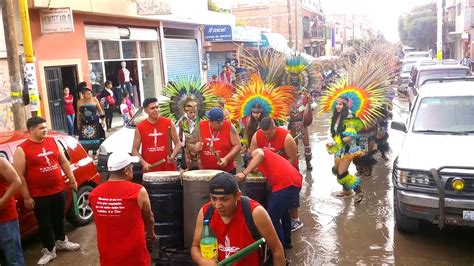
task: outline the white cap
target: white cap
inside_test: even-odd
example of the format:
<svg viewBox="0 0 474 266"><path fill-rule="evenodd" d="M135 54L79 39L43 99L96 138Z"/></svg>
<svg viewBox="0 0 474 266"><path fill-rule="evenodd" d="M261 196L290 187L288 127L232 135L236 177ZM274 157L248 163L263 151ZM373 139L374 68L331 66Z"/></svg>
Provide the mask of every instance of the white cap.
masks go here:
<svg viewBox="0 0 474 266"><path fill-rule="evenodd" d="M132 163L138 163L139 161L139 157L135 156L131 156L127 153L123 152L114 152L109 156L107 164L108 168L108 171L117 171L122 169L126 167Z"/></svg>

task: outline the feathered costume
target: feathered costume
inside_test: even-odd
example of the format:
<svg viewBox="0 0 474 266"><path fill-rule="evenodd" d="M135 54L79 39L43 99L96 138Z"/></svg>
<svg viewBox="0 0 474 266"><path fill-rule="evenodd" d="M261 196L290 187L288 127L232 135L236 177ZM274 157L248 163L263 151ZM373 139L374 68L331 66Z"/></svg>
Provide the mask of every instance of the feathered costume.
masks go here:
<svg viewBox="0 0 474 266"><path fill-rule="evenodd" d="M333 140L332 144L328 145L328 152L335 155L336 164L339 160L346 159L350 159L362 155L363 152L358 145L358 132L364 127L375 123L382 114L380 113L381 107L387 102L387 90L390 84L389 82L390 76L386 67L389 62L389 55L379 47L375 47L358 57L354 64L349 66L346 75L342 77L334 83L324 92L319 104L320 112L335 112L336 104L338 101L348 107L348 114L344 121L339 121L339 124L331 125L331 131L333 136ZM333 167L333 172L337 175L338 181L345 190L350 190L361 191L359 178L346 172L340 173ZM346 137L352 137L349 142L342 140ZM340 123L344 124L340 127Z"/></svg>
<svg viewBox="0 0 474 266"><path fill-rule="evenodd" d="M177 123L179 132L179 136L182 142L186 143L196 126L199 125L199 120L205 118L206 112L214 106L218 98L209 87L207 84L202 85L200 79L188 76L169 83L163 90L164 95L170 98L169 99L160 104L160 114L169 118ZM197 166L197 156L185 150L185 156L188 166L196 164ZM185 112L187 108L191 108L196 114L195 119L190 119ZM186 168L182 162L182 169Z"/></svg>
<svg viewBox="0 0 474 266"><path fill-rule="evenodd" d="M317 76L310 62L309 62L299 54L294 54L287 59L285 68L286 72L285 84L292 86L294 90L295 99L292 105L291 110L288 127L293 136L303 134L303 141L305 152L305 157L307 169L312 169L311 163L312 155L311 148L309 144L309 136L306 136L308 131L306 127L310 126L313 118L312 105L312 96L311 98L312 91L316 89L317 81Z"/></svg>

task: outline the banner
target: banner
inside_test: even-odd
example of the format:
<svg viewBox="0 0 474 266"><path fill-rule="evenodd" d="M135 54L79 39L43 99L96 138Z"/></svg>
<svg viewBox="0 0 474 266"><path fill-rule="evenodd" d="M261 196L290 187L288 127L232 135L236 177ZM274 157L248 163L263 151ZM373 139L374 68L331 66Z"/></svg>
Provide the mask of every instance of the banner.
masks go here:
<svg viewBox="0 0 474 266"><path fill-rule="evenodd" d="M51 8L45 9L40 10L40 15L41 33L44 34L62 32L74 32L74 27L73 16L72 12L70 8Z"/></svg>
<svg viewBox="0 0 474 266"><path fill-rule="evenodd" d="M230 25L205 25L204 34L205 41L210 41L208 42L217 41L232 41L232 29Z"/></svg>
<svg viewBox="0 0 474 266"><path fill-rule="evenodd" d="M140 15L167 15L172 13L171 10L170 0L136 0L137 8L137 14Z"/></svg>

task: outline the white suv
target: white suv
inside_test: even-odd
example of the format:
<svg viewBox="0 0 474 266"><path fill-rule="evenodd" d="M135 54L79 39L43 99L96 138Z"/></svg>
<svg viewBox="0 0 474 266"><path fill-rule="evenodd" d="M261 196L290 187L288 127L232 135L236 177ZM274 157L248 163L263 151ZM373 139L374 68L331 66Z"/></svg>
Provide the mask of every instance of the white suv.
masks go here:
<svg viewBox="0 0 474 266"><path fill-rule="evenodd" d="M474 145L474 80L458 81L450 79L426 84L420 89L406 124L399 122L392 122L392 129L399 130L406 133L403 140L401 152L393 163L392 176L394 187L394 209L396 226L400 231L409 232L415 232L418 228L420 219L438 224L441 229L446 224L474 226L474 161L473 157Z"/></svg>

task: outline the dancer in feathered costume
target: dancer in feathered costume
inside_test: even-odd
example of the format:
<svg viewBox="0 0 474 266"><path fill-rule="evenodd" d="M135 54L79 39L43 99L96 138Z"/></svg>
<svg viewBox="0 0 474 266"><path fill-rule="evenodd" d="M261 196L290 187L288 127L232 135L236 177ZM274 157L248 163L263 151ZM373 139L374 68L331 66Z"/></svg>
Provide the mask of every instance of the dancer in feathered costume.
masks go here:
<svg viewBox="0 0 474 266"><path fill-rule="evenodd" d="M286 74L285 84L292 86L294 88L293 92L295 99L292 105L291 110L288 127L294 137L299 134L303 134L303 141L305 153L306 167L308 170L312 170L311 160L312 156L311 148L309 144L309 139L308 126L311 126L313 115L312 109L316 106L312 102L311 91L316 87L317 79L316 73L312 68L311 63L306 60L300 55L291 55L286 62L286 68L287 76Z"/></svg>
<svg viewBox="0 0 474 266"><path fill-rule="evenodd" d="M358 138L358 132L366 125L373 124L382 115L379 111L386 101L386 93L389 86L389 76L385 67L386 61L383 53L379 54L369 52L360 56L354 64L350 66L346 76L341 78L328 88L320 100L320 107L322 112L333 112L330 129L333 141L327 144L328 153L335 155L335 164L332 169L337 178L338 182L343 186L343 191L337 196L344 196L349 195L353 189L356 193L356 203L360 202L364 194L361 185L361 180L356 176L349 174L348 169L352 159L363 154L363 152L357 144Z"/></svg>
<svg viewBox="0 0 474 266"><path fill-rule="evenodd" d="M192 133L196 128L199 123L200 119L204 118L206 112L214 106L218 98L207 85L202 85L199 79L191 77L185 77L173 82L171 82L163 89L164 95L169 97L169 99L160 104L160 111L163 116L173 119L176 123L178 128L178 132L183 148L183 156L179 159L181 169L197 169L198 165L197 155L190 152L186 147L186 145Z"/></svg>
<svg viewBox="0 0 474 266"><path fill-rule="evenodd" d="M256 73L251 76L249 82L244 86L238 86L229 103L231 110L230 119L248 121L245 126L244 140L245 138L248 147L254 134L259 128L261 120L265 117L269 117L275 120L285 120L290 110L290 106L293 101L292 86L282 86L277 88L271 83L266 83L261 79L260 75Z"/></svg>

